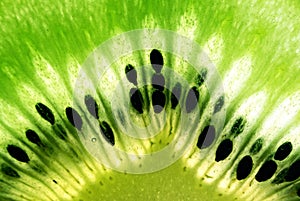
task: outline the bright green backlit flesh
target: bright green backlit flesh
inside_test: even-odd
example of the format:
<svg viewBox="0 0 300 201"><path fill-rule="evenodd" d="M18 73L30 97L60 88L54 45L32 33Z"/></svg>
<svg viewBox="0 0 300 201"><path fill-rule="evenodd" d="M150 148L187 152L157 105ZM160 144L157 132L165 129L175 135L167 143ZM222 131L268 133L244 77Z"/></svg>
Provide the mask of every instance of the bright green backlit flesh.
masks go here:
<svg viewBox="0 0 300 201"><path fill-rule="evenodd" d="M111 175L112 180L107 175L104 179L101 175L97 182L87 186L81 193L76 200L150 200L173 200L208 201L215 200L226 201L241 200L235 195L229 195L219 190L216 186L203 183L198 179L194 178L196 171L189 169L183 170L184 164L179 161L170 167L159 172L142 175L127 175L115 173L116 174ZM125 188L126 185L129 188Z"/></svg>
<svg viewBox="0 0 300 201"><path fill-rule="evenodd" d="M0 19L1 25L0 38L0 84L1 88L0 99L0 165L3 169L0 173L0 200L158 200L232 200L236 198L242 200L298 200L297 191L300 187L299 179L277 185L271 183L281 170L289 167L299 156L299 140L296 136L300 133L299 95L300 57L299 19L300 7L297 1L283 1L269 2L232 1L225 4L218 1L203 1L191 3L176 1L157 3L134 1L130 3L111 1L94 4L79 1L73 5L56 1L38 5L34 2L14 3L5 0L0 3ZM210 152L206 155L194 145L191 151L172 166L158 172L142 175L123 174L102 168L80 145L75 128L70 124L65 116L65 108L73 105L72 92L81 65L92 51L104 41L118 34L140 28L157 28L171 30L190 38L200 44L214 63L222 78L225 91L226 109L225 129L210 148ZM230 129L234 121L241 116L245 117L247 124L241 136L235 139L233 152L225 161L215 162L215 150ZM273 177L265 182L257 182L254 178L260 167L266 160L271 159L279 146L286 141L292 142L293 149L289 157L282 161L277 161L277 170ZM236 181L235 168L242 157L249 154L250 147L259 137L264 141L261 152L252 157L254 164L251 174L243 181ZM41 118L34 107L39 101L53 110L56 121L56 125L52 126ZM7 152L7 145L15 145L25 150L30 159L29 163L20 162L11 157ZM135 54L124 59L124 66L118 71L123 72L127 61L138 64L149 63L149 52L144 52L139 59ZM191 75L179 66L181 62L163 52L166 63L181 72L185 78L189 79ZM25 132L28 128L35 130L43 143L42 149L26 139ZM63 141L54 134L59 132L58 124L62 125L68 134L68 141ZM3 170L7 165L19 173L20 178L4 175ZM123 139L120 132L116 136L116 147L120 141L135 144L129 139ZM160 150L169 139L162 138L163 143L153 149ZM78 109L82 116L88 112ZM149 153L147 141L143 145ZM105 112L100 110L99 116ZM73 150L78 153L75 157ZM155 140L159 142L160 136Z"/></svg>

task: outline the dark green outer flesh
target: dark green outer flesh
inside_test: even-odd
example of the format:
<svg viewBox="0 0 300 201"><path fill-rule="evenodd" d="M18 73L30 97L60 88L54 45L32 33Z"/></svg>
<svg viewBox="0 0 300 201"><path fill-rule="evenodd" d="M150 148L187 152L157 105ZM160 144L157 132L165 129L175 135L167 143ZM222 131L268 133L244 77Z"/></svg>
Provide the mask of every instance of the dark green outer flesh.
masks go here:
<svg viewBox="0 0 300 201"><path fill-rule="evenodd" d="M293 97L291 103L281 112L293 118L281 122L280 127L271 129L265 134L267 142L266 153L257 160L259 164L263 162L270 151L276 150L278 141L287 133L291 136L299 134L299 100L300 50L300 4L296 1L281 1L252 2L232 1L224 3L223 1L165 1L161 2L139 1L126 2L114 1L87 2L83 1L69 2L52 1L39 3L32 1L20 2L0 1L0 22L1 26L0 37L0 84L1 88L0 105L2 112L0 119L0 153L0 163L10 161L5 148L8 144L25 143L24 131L29 128L39 128L46 133L51 133L48 123L43 122L33 108L37 102L43 102L55 110L56 117L60 113L62 124L66 122L63 112L66 106L72 105L72 91L79 68L89 54L101 43L117 34L136 29L147 28L158 28L172 30L191 38L206 48L221 76L225 81L234 63L242 58L252 61L249 74L241 70L235 78L245 76L245 80L238 89L237 95L232 97L229 92L228 116L226 122L231 122L230 118L243 102L252 95L261 92L266 99L263 112L258 114L257 120L248 131L247 138L252 139L250 131L259 130L267 117L288 97ZM37 200L40 187L43 200L59 199L90 200L95 195L100 196L94 200L123 200L181 200L203 200L214 197L218 200L231 200L253 194L260 195L260 192L268 192L257 199L297 200L296 190L299 186L299 179L291 185L273 186L269 183L256 184L247 190L244 186L245 194L226 191L218 186L218 180L211 185L201 181L202 177L198 175L196 167L188 166L187 171L183 172L187 159L182 159L173 166L158 173L137 176L125 175L104 169L89 156L78 143L75 130L67 122L65 127L74 135L69 146L77 145L75 150L80 150L81 158L74 159L72 155L56 150L54 141L48 145L55 148L50 158L38 159L33 154L29 155L39 164L39 160L46 161L44 168L51 173L51 179L31 172L28 167L12 162L13 166L21 172L21 182L0 175L3 192L0 195L2 199L23 200L22 195L29 200ZM74 178L66 178L62 188L54 187L52 180L57 174L62 179L71 175L59 168L63 166L74 174ZM281 168L288 166L299 154L299 141L289 136L288 140L295 141L292 158L285 164L281 164ZM54 159L63 164L52 168L51 163ZM140 181L142 188L139 189L137 197L133 194ZM34 152L40 153L36 147L30 146ZM67 188L69 182L71 187L64 193L62 189ZM219 166L227 168L228 162ZM234 82L228 87L235 89ZM61 150L68 150L68 145ZM162 191L155 190L154 185ZM29 171L23 173L23 168ZM24 187L26 182L30 186ZM102 180L104 185L99 185ZM32 177L37 179L32 181Z"/></svg>

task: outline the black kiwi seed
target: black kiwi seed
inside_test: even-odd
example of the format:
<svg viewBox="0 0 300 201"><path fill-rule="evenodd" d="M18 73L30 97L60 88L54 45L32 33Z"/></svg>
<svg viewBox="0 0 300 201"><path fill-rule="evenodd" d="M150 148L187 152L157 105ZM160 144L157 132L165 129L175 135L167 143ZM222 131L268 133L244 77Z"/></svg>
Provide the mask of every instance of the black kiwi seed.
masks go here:
<svg viewBox="0 0 300 201"><path fill-rule="evenodd" d="M127 125L126 124L126 119L123 112L121 111L123 110L118 109L117 112L118 116L118 120L120 121L123 126Z"/></svg>
<svg viewBox="0 0 300 201"><path fill-rule="evenodd" d="M42 103L37 103L35 106L35 107L37 111L40 115L40 116L51 124L53 125L55 122L55 118L53 114L53 113L50 108L49 108L45 105Z"/></svg>
<svg viewBox="0 0 300 201"><path fill-rule="evenodd" d="M282 161L283 160L290 154L292 150L292 146L291 142L286 142L284 143L280 146L279 147L276 152L274 158L276 160Z"/></svg>
<svg viewBox="0 0 300 201"><path fill-rule="evenodd" d="M188 94L186 100L186 112L189 113L193 111L196 107L199 99L199 92L196 86L192 87L188 92Z"/></svg>
<svg viewBox="0 0 300 201"><path fill-rule="evenodd" d="M65 110L66 115L69 121L73 126L79 130L81 130L83 122L82 123L82 119L79 114L76 110L70 107L67 107Z"/></svg>
<svg viewBox="0 0 300 201"><path fill-rule="evenodd" d="M164 93L163 92L159 90L155 90L152 95L152 102L153 108L155 113L160 113L163 109L165 105L166 98Z"/></svg>
<svg viewBox="0 0 300 201"><path fill-rule="evenodd" d="M174 109L176 108L179 102L179 101L181 94L181 84L179 83L175 83L177 84L173 87L171 95L171 108Z"/></svg>
<svg viewBox="0 0 300 201"><path fill-rule="evenodd" d="M218 162L223 160L227 158L231 153L233 149L233 143L230 139L226 139L222 141L219 145L217 149L216 154L215 161Z"/></svg>
<svg viewBox="0 0 300 201"><path fill-rule="evenodd" d="M156 75L155 73L152 77L152 84L153 88L157 89L161 91L163 91L164 90L165 80L164 76L161 74L156 73Z"/></svg>
<svg viewBox="0 0 300 201"><path fill-rule="evenodd" d="M84 99L85 103L86 106L88 111L94 118L99 119L98 110L99 108L97 103L94 98L90 95L86 95Z"/></svg>
<svg viewBox="0 0 300 201"><path fill-rule="evenodd" d="M1 172L8 176L15 178L20 178L20 176L17 171L16 171L12 168L9 166L5 164L2 164L1 167Z"/></svg>
<svg viewBox="0 0 300 201"><path fill-rule="evenodd" d="M285 178L288 172L288 168L286 168L280 171L272 182L272 183L277 184L283 183L285 180Z"/></svg>
<svg viewBox="0 0 300 201"><path fill-rule="evenodd" d="M41 143L41 141L38 135L34 130L28 129L25 133L28 140L33 143L37 145L40 145Z"/></svg>
<svg viewBox="0 0 300 201"><path fill-rule="evenodd" d="M224 96L220 96L216 102L214 108L214 113L213 111L214 114L220 111L222 108L224 104Z"/></svg>
<svg viewBox="0 0 300 201"><path fill-rule="evenodd" d="M132 84L137 85L137 72L134 67L130 64L126 65L125 69L125 73L127 78L129 82L134 83Z"/></svg>
<svg viewBox="0 0 300 201"><path fill-rule="evenodd" d="M138 113L142 114L143 112L143 107L144 103L142 95L139 89L135 88L131 88L130 93L130 101L132 105Z"/></svg>
<svg viewBox="0 0 300 201"><path fill-rule="evenodd" d="M231 134L235 136L233 137L235 137L242 133L243 132L246 121L241 117L237 118L239 119L236 119L231 129Z"/></svg>
<svg viewBox="0 0 300 201"><path fill-rule="evenodd" d="M267 180L271 178L273 176L277 169L277 164L273 160L269 160L269 161L264 162L255 176L255 178L258 182L262 182Z"/></svg>
<svg viewBox="0 0 300 201"><path fill-rule="evenodd" d="M300 197L300 189L298 189L297 192L297 196Z"/></svg>
<svg viewBox="0 0 300 201"><path fill-rule="evenodd" d="M200 87L204 82L206 78L207 74L207 69L202 69L200 73L201 74L198 74L195 80L195 83Z"/></svg>
<svg viewBox="0 0 300 201"><path fill-rule="evenodd" d="M289 168L287 173L285 177L285 181L293 181L299 178L300 176L300 159L299 159L294 162L293 163Z"/></svg>
<svg viewBox="0 0 300 201"><path fill-rule="evenodd" d="M212 144L214 140L216 135L216 131L214 126L210 125L208 126L206 126L200 134L197 142L197 146L199 149L203 149L208 147Z"/></svg>
<svg viewBox="0 0 300 201"><path fill-rule="evenodd" d="M114 134L110 126L106 121L102 121L100 124L100 130L103 136L107 141L108 142L112 145L115 145L115 139Z"/></svg>
<svg viewBox="0 0 300 201"><path fill-rule="evenodd" d="M237 170L237 175L236 175L238 180L242 180L248 177L252 170L253 165L253 161L251 157L252 156L246 155L248 156L244 156L239 163L236 172Z"/></svg>
<svg viewBox="0 0 300 201"><path fill-rule="evenodd" d="M154 70L157 72L155 73L160 73L164 64L163 57L161 53L161 52L156 49L153 49L150 54L150 61Z"/></svg>
<svg viewBox="0 0 300 201"><path fill-rule="evenodd" d="M8 145L7 148L7 150L11 157L12 157L21 162L23 162L28 163L30 160L26 152L22 149L17 146L13 145Z"/></svg>
<svg viewBox="0 0 300 201"><path fill-rule="evenodd" d="M261 149L263 145L263 141L260 137L259 139L257 139L251 147L250 150L250 154L254 155L258 153Z"/></svg>
<svg viewBox="0 0 300 201"><path fill-rule="evenodd" d="M66 140L67 136L67 132L66 131L61 124L56 124L56 127L53 127L55 132L55 135L59 137L60 139L65 140Z"/></svg>

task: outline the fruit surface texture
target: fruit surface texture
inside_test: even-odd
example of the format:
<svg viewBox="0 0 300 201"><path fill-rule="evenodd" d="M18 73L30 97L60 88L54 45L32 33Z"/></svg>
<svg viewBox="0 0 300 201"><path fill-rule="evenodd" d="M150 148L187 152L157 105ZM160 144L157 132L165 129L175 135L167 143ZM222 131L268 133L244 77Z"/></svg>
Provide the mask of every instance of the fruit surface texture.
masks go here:
<svg viewBox="0 0 300 201"><path fill-rule="evenodd" d="M157 1L136 0L130 1L105 0L93 1L66 1L50 0L38 2L33 0L17 1L1 0L0 6L0 201L104 201L108 200L123 201L139 200L148 201L201 201L216 200L220 201L245 200L253 201L278 200L300 200L300 7L300 2L295 0L261 1L222 0L180 1L175 0Z"/></svg>

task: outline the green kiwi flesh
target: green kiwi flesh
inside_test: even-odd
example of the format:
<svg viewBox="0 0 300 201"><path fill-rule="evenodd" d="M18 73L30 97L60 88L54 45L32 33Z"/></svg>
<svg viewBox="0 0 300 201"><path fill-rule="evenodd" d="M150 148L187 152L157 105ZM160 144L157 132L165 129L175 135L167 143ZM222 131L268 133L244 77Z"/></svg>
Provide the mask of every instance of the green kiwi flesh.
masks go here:
<svg viewBox="0 0 300 201"><path fill-rule="evenodd" d="M122 2L118 1L77 1L73 2L51 1L38 3L31 1L12 3L6 0L0 2L0 19L1 25L0 38L0 105L1 109L0 126L0 200L179 200L300 200L300 167L299 148L300 96L299 92L300 54L300 4L296 1L227 1L165 1L161 2L143 1ZM193 122L192 129L198 138L192 139L192 145L179 160L161 170L143 174L135 174L116 171L102 164L89 153L81 142L82 129L94 130L90 122L100 120L102 128L107 128L106 121L113 132L113 137L109 131L105 134L107 143L128 152L148 154L161 150L174 140L169 134L173 128L180 129L183 125L177 123L176 109L172 116L172 121L150 140L134 140L117 129L117 122L112 121L111 97L119 79L123 79L133 86L135 81L126 80L126 65L145 66L151 64L151 53L157 48L134 52L121 58L112 64L97 93L91 95L99 106L97 114L88 110L82 97L81 104L74 101L74 89L82 66L90 54L101 44L113 37L137 29L157 29L170 30L198 43L209 57L220 75L224 89L224 97L211 97L207 89L191 66L177 55L158 49L164 60L164 70L170 67L188 81L191 87L197 86L200 94L199 108L204 115L200 122ZM207 147L198 146L200 133L209 127L210 115L225 113L224 123L214 124L216 135ZM145 78L151 80L152 74L137 72L138 79ZM165 76L166 85L175 86L174 78ZM126 158L125 165L136 164L131 158ZM115 159L104 149L102 153L109 159ZM127 38L131 43L138 43L136 38ZM93 80L94 72L85 72ZM142 115L141 119L146 120L148 115ZM141 123L139 118L133 123ZM167 112L172 109L166 106ZM168 40L167 35L162 41Z"/></svg>

